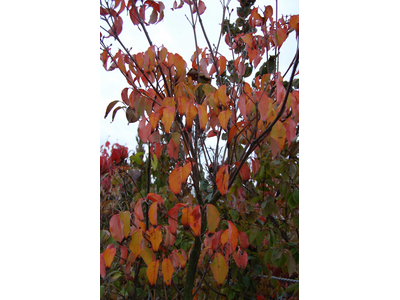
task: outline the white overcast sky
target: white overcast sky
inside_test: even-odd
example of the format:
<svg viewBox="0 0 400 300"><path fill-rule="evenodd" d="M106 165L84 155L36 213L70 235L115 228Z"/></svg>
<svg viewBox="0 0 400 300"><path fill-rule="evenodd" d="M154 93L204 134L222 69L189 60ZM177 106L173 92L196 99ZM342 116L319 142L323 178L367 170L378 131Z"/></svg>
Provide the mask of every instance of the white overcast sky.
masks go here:
<svg viewBox="0 0 400 300"><path fill-rule="evenodd" d="M116 142L128 146L129 150L134 150L136 144L135 137L137 134L137 122L133 124L128 125L125 117L124 111L120 110L111 124L111 114L104 120L105 109L111 101L121 99L120 94L123 88L128 87L127 83L120 72L116 70L109 72L105 71L99 60L100 76L100 99L98 107L99 111L100 127L100 145L104 145L107 140L111 142L111 144ZM172 11L171 9L173 1L164 1L166 6L164 19L160 23L147 27L151 39L154 44L158 46L164 45L170 52L180 54L186 61L189 69L191 65L190 59L195 49L194 42L193 31L186 17L190 18L189 6L185 5L180 9ZM220 31L220 26L222 19L222 7L219 1L215 0L213 1L205 1L207 7L206 11L202 14L202 18L210 43L217 45ZM129 18L124 24L124 28L120 37L127 48L132 47L132 53L147 51L149 44L143 32L138 31L136 27L131 26ZM296 43L295 36L293 33L290 38L284 44L281 49L282 54L280 64L280 71L285 72L294 56L296 49ZM298 0L288 0L284 1L278 1L278 16L299 14L299 4ZM199 24L197 24L196 33L199 47L204 49L207 45ZM219 52L226 56L228 60L232 58L231 53L222 36L220 44ZM232 14L231 23L236 19L236 6L240 4L237 0L233 0L229 6L235 10ZM257 1L257 5L264 9L264 5L273 5L275 15L275 1ZM113 42L109 39L113 46L117 46L117 42ZM258 67L266 60L262 60Z"/></svg>

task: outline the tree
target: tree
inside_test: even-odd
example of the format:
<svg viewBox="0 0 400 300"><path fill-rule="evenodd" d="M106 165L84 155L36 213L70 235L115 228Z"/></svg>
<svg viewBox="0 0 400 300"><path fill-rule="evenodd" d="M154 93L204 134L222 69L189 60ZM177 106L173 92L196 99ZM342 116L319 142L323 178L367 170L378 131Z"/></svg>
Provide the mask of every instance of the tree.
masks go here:
<svg viewBox="0 0 400 300"><path fill-rule="evenodd" d="M298 172L299 84L295 77L299 61L299 50L293 49L293 62L283 75L279 70L280 49L289 35L299 36L299 16L281 17L271 6L257 7L254 0L239 0L236 22L231 23L231 12L228 7L229 1L222 3L223 21L219 31L232 52L224 56L211 46L204 28L202 18L207 6L202 0L174 2L172 9L188 8L193 29L198 23L208 45L197 45L197 37L194 29L195 45L190 67L179 54L168 52L167 47L154 45L146 28L157 24L163 19L165 6L161 1L106 0L100 2L101 31L100 36L101 53L100 58L107 71L118 69L127 80L128 87L123 89L120 100L112 101L106 109L105 118L112 112L112 121L120 110L124 111L128 123L138 123L138 148L128 159L128 150L118 145L113 145L110 156L105 146L101 151L101 297L109 299L142 299L150 294L153 299L190 299L194 297L223 296L233 299L273 299L285 294L292 299L298 298L298 253L299 191ZM124 22L131 22L145 34L149 43L147 51L133 54L119 38ZM119 48L115 50L106 42L114 38Z"/></svg>

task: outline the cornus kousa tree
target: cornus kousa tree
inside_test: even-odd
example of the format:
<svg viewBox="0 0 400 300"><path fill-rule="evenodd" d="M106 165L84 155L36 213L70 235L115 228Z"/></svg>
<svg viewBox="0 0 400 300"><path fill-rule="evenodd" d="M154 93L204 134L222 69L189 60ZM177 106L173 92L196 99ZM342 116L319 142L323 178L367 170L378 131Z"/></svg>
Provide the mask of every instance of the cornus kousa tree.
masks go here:
<svg viewBox="0 0 400 300"><path fill-rule="evenodd" d="M124 146L107 144L101 148L101 235L100 258L101 299L203 299L224 297L230 299L298 299L299 193L299 157L298 152L299 112L298 47L284 48L292 62L286 70L279 69L282 47L289 38L299 41L299 15L279 16L275 3L258 5L255 0L221 1L220 41L230 50L223 54L209 39L203 23L207 10L207 0L175 0L168 9L162 1L100 0L100 60L106 71L118 70L128 83L121 93L121 99L111 102L106 108L105 117L113 119L123 111L128 123L138 123L137 148L130 153ZM185 61L180 54L170 52L167 45L157 45L147 30L149 26L160 26L166 9L188 11L182 23L193 28L193 45L185 44L194 51L190 61ZM148 41L148 50L134 54L121 38L121 33L127 23L133 24ZM205 45L198 44L198 33L205 37Z"/></svg>

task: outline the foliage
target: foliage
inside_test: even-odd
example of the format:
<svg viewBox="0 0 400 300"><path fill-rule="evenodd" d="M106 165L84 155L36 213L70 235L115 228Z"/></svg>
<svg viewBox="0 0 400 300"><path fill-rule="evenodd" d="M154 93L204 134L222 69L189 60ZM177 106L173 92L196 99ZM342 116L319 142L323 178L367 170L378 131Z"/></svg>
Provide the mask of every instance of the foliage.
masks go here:
<svg viewBox="0 0 400 300"><path fill-rule="evenodd" d="M299 245L299 161L298 150L299 98L298 81L294 79L299 59L298 49L289 68L283 76L278 68L280 48L290 34L299 35L298 15L277 19L271 6L255 7L255 0L241 0L237 9L238 17L233 24L228 17L222 24L221 32L234 57L230 61L209 45L203 49L195 45L190 68L179 54L168 52L166 47L153 45L145 27L163 20L165 5L160 1L116 1L101 1L100 18L103 25L100 40L102 50L100 58L106 71L119 69L130 86L122 90L121 99L111 102L106 109L105 118L111 113L112 121L118 111L124 111L129 123L138 123L138 148L129 156L127 148L118 144L102 146L100 160L101 234L100 253L101 299L142 299L150 296L154 299L186 299L224 296L230 299L277 299L284 295L289 299L298 299L298 283L290 284L276 277L298 279ZM146 52L131 54L119 37L124 24L127 20L139 27L148 38L150 46ZM181 0L179 4L175 0L172 9L189 8L194 25L194 17L198 19L203 33L207 38L201 19L207 5L202 1ZM112 55L112 47L106 45L107 38L114 38L121 48ZM245 80L256 72L250 84ZM228 6L222 8L229 13ZM123 18L125 12L130 18Z"/></svg>

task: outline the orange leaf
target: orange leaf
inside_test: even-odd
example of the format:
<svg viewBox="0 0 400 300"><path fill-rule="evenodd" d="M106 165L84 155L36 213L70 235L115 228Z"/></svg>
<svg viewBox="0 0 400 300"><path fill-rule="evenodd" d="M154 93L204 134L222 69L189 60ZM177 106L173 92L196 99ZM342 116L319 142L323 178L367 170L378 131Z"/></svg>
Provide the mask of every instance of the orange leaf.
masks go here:
<svg viewBox="0 0 400 300"><path fill-rule="evenodd" d="M100 274L103 279L106 275L106 269L105 262L103 256L104 256L104 252L100 254Z"/></svg>
<svg viewBox="0 0 400 300"><path fill-rule="evenodd" d="M240 167L239 173L243 181L250 179L250 169L246 163L244 163L241 168ZM235 165L237 167L239 167L240 163L241 162L236 162Z"/></svg>
<svg viewBox="0 0 400 300"><path fill-rule="evenodd" d="M174 194L179 194L181 190L182 176L182 167L177 167L170 173L169 178L169 186L171 190Z"/></svg>
<svg viewBox="0 0 400 300"><path fill-rule="evenodd" d="M186 163L182 168L182 182L185 182L190 174L190 173L192 170L192 166L190 162Z"/></svg>
<svg viewBox="0 0 400 300"><path fill-rule="evenodd" d="M123 223L118 214L114 214L110 220L110 231L112 236L117 242L121 242L123 240L124 236L123 227Z"/></svg>
<svg viewBox="0 0 400 300"><path fill-rule="evenodd" d="M189 218L190 226L197 237L198 235L199 237L201 230L201 218L200 205L197 205L192 211Z"/></svg>
<svg viewBox="0 0 400 300"><path fill-rule="evenodd" d="M104 250L103 258L105 262L105 266L107 267L111 267L111 264L114 258L116 252L116 248L109 248Z"/></svg>
<svg viewBox="0 0 400 300"><path fill-rule="evenodd" d="M151 228L147 231L150 237L150 243L151 241L153 251L158 251L160 245L162 241L162 234L159 228L149 227Z"/></svg>
<svg viewBox="0 0 400 300"><path fill-rule="evenodd" d="M135 258L141 255L142 243L143 238L142 231L141 229L137 229L139 230L135 230L132 234L132 237L131 241L129 245L129 248L132 252L134 257L133 260L137 259Z"/></svg>
<svg viewBox="0 0 400 300"><path fill-rule="evenodd" d="M207 204L207 219L208 229L210 233L214 233L219 224L220 220L220 215L218 210L215 206L211 204Z"/></svg>
<svg viewBox="0 0 400 300"><path fill-rule="evenodd" d="M211 264L211 268L215 281L220 285L222 285L225 280L228 273L228 267L225 261L224 256L220 253L216 253L216 254L212 263Z"/></svg>
<svg viewBox="0 0 400 300"><path fill-rule="evenodd" d="M162 196L159 195L154 193L148 193L147 198L148 199L152 201L153 202L159 202L163 204L165 206Z"/></svg>
<svg viewBox="0 0 400 300"><path fill-rule="evenodd" d="M286 31L282 28L278 28L275 34L275 38L278 48L280 48L285 40L286 40L287 36L287 35Z"/></svg>
<svg viewBox="0 0 400 300"><path fill-rule="evenodd" d="M128 211L124 211L126 212L121 212L120 211L119 216L123 223L123 230L124 236L126 239L129 235L130 231L130 212Z"/></svg>
<svg viewBox="0 0 400 300"><path fill-rule="evenodd" d="M282 150L284 146L285 142L286 134L286 129L284 125L279 121L277 121L275 125L273 127L270 134L273 139L278 143L280 151L281 150Z"/></svg>
<svg viewBox="0 0 400 300"><path fill-rule="evenodd" d="M227 96L226 95L226 85L221 85L218 89L214 94L214 100L217 106L219 106L219 104L221 104L226 107L227 107L226 100Z"/></svg>
<svg viewBox="0 0 400 300"><path fill-rule="evenodd" d="M198 111L195 105L191 102L189 102L186 107L186 128L191 128L193 124L193 121L196 116L198 112Z"/></svg>
<svg viewBox="0 0 400 300"><path fill-rule="evenodd" d="M246 35L242 36L242 41L243 39L244 43L250 47L252 47L252 40L253 34L251 33L247 33L249 34L244 34Z"/></svg>
<svg viewBox="0 0 400 300"><path fill-rule="evenodd" d="M216 177L216 181L217 187L220 193L223 195L227 194L228 188L229 175L228 170L228 166L226 165L224 166L222 166L218 171Z"/></svg>
<svg viewBox="0 0 400 300"><path fill-rule="evenodd" d="M180 135L178 132L174 132L167 146L167 148L168 154L170 158L175 158L173 159L178 160L179 149L180 145Z"/></svg>
<svg viewBox="0 0 400 300"><path fill-rule="evenodd" d="M168 134L170 131L171 126L175 116L175 108L173 107L168 106L163 109L163 115L161 119L162 123L164 124L165 132Z"/></svg>
<svg viewBox="0 0 400 300"><path fill-rule="evenodd" d="M230 118L232 114L233 113L229 110L225 111L222 111L218 116L218 118L220 122L222 128L226 130L227 130L227 125Z"/></svg>
<svg viewBox="0 0 400 300"><path fill-rule="evenodd" d="M162 263L162 271L164 280L167 286L169 286L171 285L171 281L174 270L171 260L167 258L165 258Z"/></svg>
<svg viewBox="0 0 400 300"><path fill-rule="evenodd" d="M157 226L157 208L158 204L157 202L153 202L150 207L149 210L149 219L151 224L155 226Z"/></svg>
<svg viewBox="0 0 400 300"><path fill-rule="evenodd" d="M226 61L227 61L225 57L223 56L221 56L218 61L219 66L220 68L219 75L220 75L225 71L226 67Z"/></svg>
<svg viewBox="0 0 400 300"><path fill-rule="evenodd" d="M148 266L146 273L147 276L149 281L150 285L155 285L157 279L158 273L159 264L159 260L158 260L151 262Z"/></svg>
<svg viewBox="0 0 400 300"><path fill-rule="evenodd" d="M253 176L255 176L258 172L260 168L260 164L258 159L256 158L251 158L252 162L252 166Z"/></svg>
<svg viewBox="0 0 400 300"><path fill-rule="evenodd" d="M176 232L177 226L177 218L178 212L181 207L186 206L186 205L182 203L178 203L172 208L168 211L167 215L171 217L168 220L170 231L172 234L176 235L177 231Z"/></svg>
<svg viewBox="0 0 400 300"><path fill-rule="evenodd" d="M236 227L232 222L228 221L228 229L224 231L222 235L221 236L221 241L222 245L226 245L225 244L229 239L232 249L230 250L234 251L236 249L238 242L238 231Z"/></svg>
<svg viewBox="0 0 400 300"><path fill-rule="evenodd" d="M188 229L190 225L190 217L192 210L192 208L190 207L186 207L182 209L182 213L181 220L182 224L186 230L187 229Z"/></svg>

